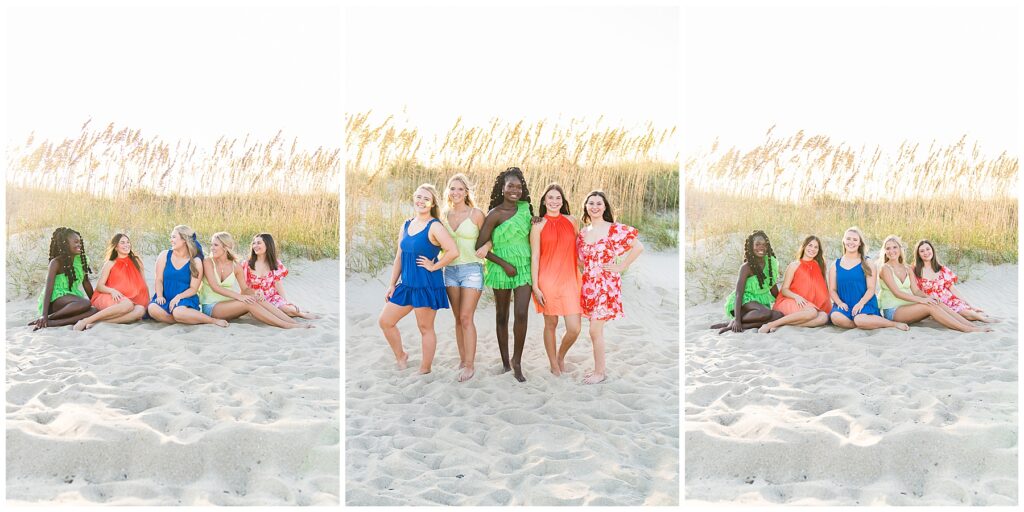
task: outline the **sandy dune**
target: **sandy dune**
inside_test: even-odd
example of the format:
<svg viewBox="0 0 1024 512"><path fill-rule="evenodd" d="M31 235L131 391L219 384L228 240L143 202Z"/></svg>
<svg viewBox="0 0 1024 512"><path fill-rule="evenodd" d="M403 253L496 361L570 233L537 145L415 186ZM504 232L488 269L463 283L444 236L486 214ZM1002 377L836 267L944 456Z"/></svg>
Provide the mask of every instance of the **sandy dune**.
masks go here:
<svg viewBox="0 0 1024 512"><path fill-rule="evenodd" d="M338 260L288 263L291 273L283 282L291 300L322 315L313 330L285 331L242 319L225 329L214 326L167 326L148 321L127 325L99 324L87 332L74 332L68 328L52 328L33 333L25 324L37 315L35 299L7 303L6 459L8 503L45 502L151 505L188 504L337 504L339 500L338 339Z"/></svg>
<svg viewBox="0 0 1024 512"><path fill-rule="evenodd" d="M1009 505L1017 504L1017 357L1017 266L1004 265L976 270L978 277L959 286L967 298L1002 320L993 333L965 334L947 330L932 321L915 324L907 334L890 328L876 331L844 331L835 327L812 329L785 327L770 336L755 333L717 335L706 327L724 316L718 303L687 307L685 364L686 500L800 504Z"/></svg>
<svg viewBox="0 0 1024 512"><path fill-rule="evenodd" d="M523 365L528 382L516 383L511 373L502 375L494 328L494 306L481 303L476 316L479 335L476 377L465 383L455 382L458 359L451 310L442 310L437 317L438 348L431 375L416 375L421 352L419 334L411 314L399 324L411 366L400 372L377 324L390 268L376 276L354 275L346 281L346 505L599 505L670 505L679 503L678 406L678 254L645 253L624 278L626 318L609 323L606 331L609 380L597 386L582 385L583 372L593 365L592 347L586 329L567 357L569 375L551 376L542 342L543 319L532 310Z"/></svg>

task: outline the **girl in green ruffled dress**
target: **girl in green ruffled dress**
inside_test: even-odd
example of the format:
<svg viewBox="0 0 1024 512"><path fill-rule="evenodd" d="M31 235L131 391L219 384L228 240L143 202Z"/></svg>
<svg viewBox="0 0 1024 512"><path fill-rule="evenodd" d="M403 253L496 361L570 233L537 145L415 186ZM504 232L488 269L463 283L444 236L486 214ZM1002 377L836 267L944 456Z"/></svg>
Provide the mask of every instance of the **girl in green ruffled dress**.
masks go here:
<svg viewBox="0 0 1024 512"><path fill-rule="evenodd" d="M710 327L718 329L720 334L726 331L741 332L745 329L760 327L764 324L780 319L783 313L771 309L778 293L779 275L779 266L767 235L759 230L750 234L744 241L744 261L739 270L739 277L734 291L728 297L725 304L725 313L733 319L726 323L715 324Z"/></svg>
<svg viewBox="0 0 1024 512"><path fill-rule="evenodd" d="M531 270L531 252L529 240L533 211L525 178L519 167L510 167L496 177L492 191L489 210L476 242L476 249L482 248L489 240L494 245L486 257L487 261L484 285L493 288L496 305L496 330L504 371L512 370L517 380L523 383L526 379L520 366L526 337L529 305L532 291ZM513 323L514 351L510 362L508 351L508 316L514 294L514 319Z"/></svg>

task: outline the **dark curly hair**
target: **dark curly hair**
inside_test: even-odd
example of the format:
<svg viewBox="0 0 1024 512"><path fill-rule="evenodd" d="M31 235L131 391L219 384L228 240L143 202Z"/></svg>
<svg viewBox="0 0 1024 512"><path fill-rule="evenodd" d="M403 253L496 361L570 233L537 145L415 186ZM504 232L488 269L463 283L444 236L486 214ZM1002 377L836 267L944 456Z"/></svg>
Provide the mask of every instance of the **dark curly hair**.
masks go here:
<svg viewBox="0 0 1024 512"><path fill-rule="evenodd" d="M81 238L81 234L71 228L63 227L59 227L52 234L49 247L49 260L57 259L61 266L61 271L67 278L69 285L76 281L76 276L73 264L74 257L71 253L68 239L72 234L77 235ZM87 274L91 273L84 247L84 239L81 242L81 261L83 270Z"/></svg>
<svg viewBox="0 0 1024 512"><path fill-rule="evenodd" d="M510 167L496 177L492 189L488 211L502 203L504 199L502 192L507 179L511 176L521 180L523 193L520 200L528 202L531 218L535 215L527 183L521 170L517 167Z"/></svg>
<svg viewBox="0 0 1024 512"><path fill-rule="evenodd" d="M774 257L775 255L769 239L765 232L760 230L756 230L749 235L745 240L744 245L744 262L748 264L752 272L758 279L759 286L764 287L764 280L766 277L764 273L764 269L769 257ZM764 258L757 258L753 251L753 241L757 236L763 237L767 245L767 250ZM776 284L771 280L769 275L769 286Z"/></svg>

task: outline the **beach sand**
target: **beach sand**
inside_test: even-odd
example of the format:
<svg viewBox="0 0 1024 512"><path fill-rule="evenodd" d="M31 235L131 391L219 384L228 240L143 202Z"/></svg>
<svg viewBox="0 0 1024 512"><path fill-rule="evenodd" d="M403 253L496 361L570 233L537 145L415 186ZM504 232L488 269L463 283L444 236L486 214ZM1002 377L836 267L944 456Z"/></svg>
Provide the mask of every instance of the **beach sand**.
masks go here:
<svg viewBox="0 0 1024 512"><path fill-rule="evenodd" d="M440 310L437 316L438 347L431 375L417 375L421 352L419 334L412 313L399 323L406 351L410 353L409 368L401 372L377 324L391 268L375 276L353 275L346 280L346 505L674 505L679 503L678 253L644 253L623 279L625 318L606 324L608 381L594 386L581 384L584 371L593 367L593 354L585 319L581 336L567 356L568 373L558 378L550 374L542 339L543 318L531 308L523 366L528 382L518 383L510 373L502 374L495 333L494 307L481 302L475 318L479 333L475 376L465 384L456 382L458 359L451 310Z"/></svg>
<svg viewBox="0 0 1024 512"><path fill-rule="evenodd" d="M233 322L229 327L168 325L147 321L126 325L98 324L86 332L74 332L68 327L33 331L24 325L37 316L36 297L7 303L6 459L8 504L51 502L72 504L175 505L337 504L339 500L340 431L338 413L339 261L289 262L290 275L283 280L289 299L321 315L312 330L275 329L247 318ZM147 257L147 280L152 287L152 257Z"/></svg>
<svg viewBox="0 0 1024 512"><path fill-rule="evenodd" d="M708 326L725 318L721 303L687 307L685 318L686 335L685 368L686 502L717 502L855 505L1013 505L1017 504L1017 366L1017 266L975 267L973 279L957 286L969 300L1004 322L993 325L995 333L965 334L948 330L930 320L912 325L909 332L887 329L872 331L786 327L773 334L716 334Z"/></svg>

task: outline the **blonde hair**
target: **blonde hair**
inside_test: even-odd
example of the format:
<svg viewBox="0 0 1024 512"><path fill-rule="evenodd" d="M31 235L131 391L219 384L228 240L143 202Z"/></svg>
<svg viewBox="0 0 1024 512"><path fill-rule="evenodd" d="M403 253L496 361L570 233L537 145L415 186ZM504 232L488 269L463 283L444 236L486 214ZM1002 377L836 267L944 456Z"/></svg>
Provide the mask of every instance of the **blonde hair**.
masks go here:
<svg viewBox="0 0 1024 512"><path fill-rule="evenodd" d="M218 232L212 235L211 240L215 240L221 243L227 255L227 259L230 261L238 261L238 256L234 251L236 247L235 241L230 233L224 232Z"/></svg>
<svg viewBox="0 0 1024 512"><path fill-rule="evenodd" d="M434 218L440 220L440 214L439 199L440 195L434 186L428 183L420 184L416 189L417 191L421 189L427 190L432 195L432 204L430 210L430 215Z"/></svg>
<svg viewBox="0 0 1024 512"><path fill-rule="evenodd" d="M457 181L461 182L466 189L467 193L464 201L467 206L471 208L475 208L475 204L469 179L464 173L457 173L449 179L446 185L444 194L445 204L444 212L446 215L448 211L455 206L452 201L449 195L449 191L453 182Z"/></svg>
<svg viewBox="0 0 1024 512"><path fill-rule="evenodd" d="M195 262L195 258L197 258L199 254L197 246L193 237L195 235L195 231L187 225L178 225L173 228L172 231L178 234L183 240L189 253L189 264L192 277L199 277L201 274L201 269Z"/></svg>
<svg viewBox="0 0 1024 512"><path fill-rule="evenodd" d="M885 247L888 242L893 241L899 245L900 249L899 263L904 265L905 261L904 255L905 249L905 245L899 237L895 235L890 235L885 238L879 251L879 266L883 265L888 261Z"/></svg>

